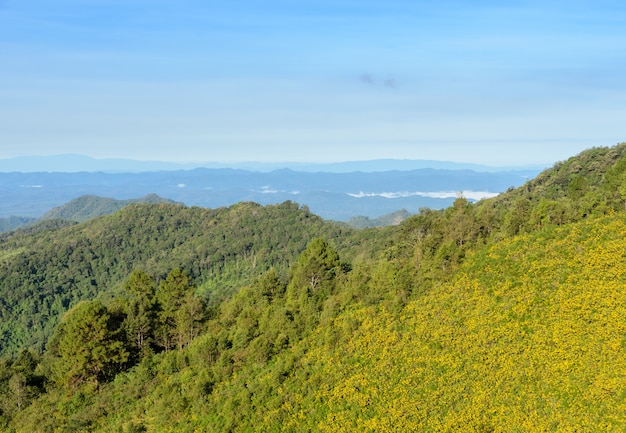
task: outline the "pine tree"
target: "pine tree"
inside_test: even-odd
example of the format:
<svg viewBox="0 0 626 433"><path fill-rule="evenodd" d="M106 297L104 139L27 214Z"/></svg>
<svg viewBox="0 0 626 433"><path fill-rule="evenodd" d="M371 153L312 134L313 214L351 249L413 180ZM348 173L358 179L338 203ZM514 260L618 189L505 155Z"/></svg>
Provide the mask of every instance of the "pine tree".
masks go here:
<svg viewBox="0 0 626 433"><path fill-rule="evenodd" d="M99 300L80 303L65 315L50 343L50 350L58 356L54 366L57 381L66 386L74 388L86 383L98 384L110 378L121 369L128 360L129 354L122 339L120 330L115 326L116 322L107 309Z"/></svg>

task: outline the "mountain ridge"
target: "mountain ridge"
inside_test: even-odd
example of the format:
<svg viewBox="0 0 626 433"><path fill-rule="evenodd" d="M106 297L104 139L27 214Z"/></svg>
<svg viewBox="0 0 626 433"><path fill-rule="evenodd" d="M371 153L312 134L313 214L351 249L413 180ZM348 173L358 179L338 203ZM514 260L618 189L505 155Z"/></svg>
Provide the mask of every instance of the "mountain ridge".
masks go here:
<svg viewBox="0 0 626 433"><path fill-rule="evenodd" d="M277 204L289 200L294 200L306 205L323 218L342 221L360 215L375 218L403 208L412 213L417 213L422 207L439 208L449 206L460 191L473 191L494 194L519 185L528 179L530 171L491 173L462 170L419 169L407 171L332 173L298 172L286 169L263 173L228 168L218 169L197 168L189 170L136 173L111 173L95 172L73 173L0 173L0 195L4 198L0 205L0 217L16 216L39 217L48 211L80 196L90 194L124 200L154 194L191 206L214 208L231 205L241 201L253 201L263 204ZM443 197L431 193L448 193Z"/></svg>
<svg viewBox="0 0 626 433"><path fill-rule="evenodd" d="M130 204L157 204L161 203L176 204L182 204L171 200L162 198L155 194L150 194L138 199L117 200L113 198L101 197L94 195L85 195L78 197L59 207L52 209L44 214L39 220L59 219L77 222L82 222L95 217L107 215L113 213Z"/></svg>
<svg viewBox="0 0 626 433"><path fill-rule="evenodd" d="M425 168L460 170L465 169L488 172L517 171L538 171L546 167L542 165L502 166L490 166L481 164L434 160L383 159L321 163L287 162L209 162L185 163L139 160L119 158L95 158L81 154L61 154L44 156L22 156L0 159L0 172L109 172L114 173L131 172L191 170L197 168L230 168L250 171L269 172L287 168L295 171L343 173L357 171L370 172L391 171L395 170L404 171Z"/></svg>

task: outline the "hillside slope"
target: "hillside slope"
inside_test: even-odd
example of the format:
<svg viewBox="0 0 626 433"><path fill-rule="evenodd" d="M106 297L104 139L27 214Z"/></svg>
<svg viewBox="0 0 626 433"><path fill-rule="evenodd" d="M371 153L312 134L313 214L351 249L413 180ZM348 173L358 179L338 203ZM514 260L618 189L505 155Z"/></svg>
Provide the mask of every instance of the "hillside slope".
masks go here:
<svg viewBox="0 0 626 433"><path fill-rule="evenodd" d="M89 431L206 432L213 431L362 432L481 432L622 431L626 423L626 377L622 374L626 366L626 224L621 216L609 216L508 239L470 256L450 281L427 289L415 288L413 298L403 307L387 302L347 301L358 279L343 279L322 303L316 321L306 330L287 317L293 307L288 294L270 298L261 294L268 281L250 287L231 300L224 302L204 333L183 351L164 353L145 361L94 393L86 389L72 396L51 390L45 399L20 413L15 422L26 430L49 425L44 431L82 425ZM359 290L376 290L376 286L394 283L373 278ZM61 413L54 407L67 407Z"/></svg>
<svg viewBox="0 0 626 433"><path fill-rule="evenodd" d="M72 226L4 236L0 245L3 282L2 314L18 313L5 332L42 325L50 299L76 302L58 327L46 330L51 337L43 354L26 349L0 363L0 426L8 431L172 432L247 431L422 431L429 432L622 431L626 425L626 344L626 227L624 205L626 186L626 143L612 148L591 149L541 174L541 178L497 198L473 204L461 196L445 211L424 210L395 227L355 231L326 223L293 203L266 207L248 203L214 211L170 205L130 206L115 214ZM574 173L584 173L585 187L578 191L579 180ZM12 303L12 292L24 295L19 302ZM103 343L93 350L94 335ZM40 292L49 285L60 292Z"/></svg>
<svg viewBox="0 0 626 433"><path fill-rule="evenodd" d="M447 431L622 431L626 424L626 344L626 224L621 217L608 217L507 240L470 257L454 280L418 296L400 314L374 307L357 309L344 313L330 326L319 330L301 361L303 369L273 391L289 397L274 405L274 412L256 411L250 424L265 422L268 426L293 425L295 431ZM338 344L333 335L336 329L355 329ZM229 384L210 401L217 405L236 384ZM247 387L262 386L261 378ZM254 375L268 377L269 372ZM252 419L247 413L241 419Z"/></svg>
<svg viewBox="0 0 626 433"><path fill-rule="evenodd" d="M201 339L187 352L191 363L175 372L154 376L154 387L129 414L140 419L149 431L166 431L169 425L176 431L223 431L422 432L622 431L626 423L626 377L622 374L626 367L626 224L621 217L608 217L507 240L470 257L453 280L418 295L401 311L379 306L353 306L317 328L315 332L267 364L250 362L243 369L212 385L212 392L205 397L189 393L185 411L176 412L169 423L158 413L164 406L151 406L166 389L170 392L216 376L213 366L197 362L208 349L209 339ZM121 385L115 392L123 394L129 391ZM169 387L155 385L168 381Z"/></svg>
<svg viewBox="0 0 626 433"><path fill-rule="evenodd" d="M21 217L12 216L10 217L4 217L0 218L0 233L14 230L18 228L35 222L37 218Z"/></svg>
<svg viewBox="0 0 626 433"><path fill-rule="evenodd" d="M495 198L481 202L477 208L486 214L491 214L493 218L492 222L494 231L501 231L505 235L530 232L547 225L555 224L559 225L580 220L595 215L603 215L610 211L623 210L626 203L626 142L612 147L602 147L590 149L559 163L548 169L518 188L512 188Z"/></svg>
<svg viewBox="0 0 626 433"><path fill-rule="evenodd" d="M190 274L202 296L214 302L273 266L285 272L288 265L306 246L307 242L320 235L334 240L342 238L352 230L326 222L293 203L264 207L251 203L242 203L231 207L213 210L167 204L127 206L117 213L68 227L39 230L35 233L17 232L0 237L0 354L12 353L25 346L36 346L40 351L62 314L81 300L113 296L133 270L138 269L162 278L172 269L180 267Z"/></svg>
<svg viewBox="0 0 626 433"><path fill-rule="evenodd" d="M100 197L93 195L84 195L70 201L62 206L54 208L44 214L41 219L45 220L54 219L59 219L78 222L83 222L94 217L108 215L113 213L131 204L158 204L162 203L171 204L182 204L177 203L172 200L162 198L155 194L151 194L138 199L118 200L112 198Z"/></svg>

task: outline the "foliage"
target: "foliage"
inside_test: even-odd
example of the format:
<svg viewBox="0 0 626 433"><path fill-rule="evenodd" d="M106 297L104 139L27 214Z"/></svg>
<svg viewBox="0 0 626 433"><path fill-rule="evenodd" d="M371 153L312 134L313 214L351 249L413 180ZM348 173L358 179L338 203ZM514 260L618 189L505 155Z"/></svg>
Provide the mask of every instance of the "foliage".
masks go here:
<svg viewBox="0 0 626 433"><path fill-rule="evenodd" d="M155 277L158 283L174 268L185 269L205 301L215 304L271 267L286 272L289 261L304 249L308 241L319 236L348 241L352 231L324 221L293 203L287 202L280 205L263 207L252 203L243 203L227 208L213 210L166 204L130 205L115 214L68 226L42 226L37 230L4 234L0 240L0 355L15 353L22 347L34 347L40 351L64 312L82 300L113 298L122 291L123 282L136 269Z"/></svg>
<svg viewBox="0 0 626 433"><path fill-rule="evenodd" d="M195 296L195 292L188 275L178 268L176 268L168 274L167 278L162 281L156 294L156 299L159 306L157 332L159 337L157 344L167 351L176 345L179 350L188 345L198 334L200 330L200 324L203 320L204 312L204 306L201 300Z"/></svg>
<svg viewBox="0 0 626 433"><path fill-rule="evenodd" d="M396 309L392 302L343 303L338 299L355 281L338 282L337 293L324 301L326 308L333 303L339 304L333 316L301 333L285 312L280 279L270 274L222 305L218 317L209 323L208 331L183 350L160 354L148 374L150 386L140 399L126 401L122 413L105 419L98 432L130 425L128 419L150 431L470 431L619 431L626 425L623 370L626 366L625 332L626 280L626 223L615 215L505 240L470 255L450 282L415 292L404 308ZM114 382L99 397L131 396L144 369L135 369Z"/></svg>
<svg viewBox="0 0 626 433"><path fill-rule="evenodd" d="M359 216L350 218L346 223L348 225L354 228L359 229L369 228L393 225L397 225L408 218L411 214L407 210L403 209L398 211L375 218L371 218L366 216Z"/></svg>
<svg viewBox="0 0 626 433"><path fill-rule="evenodd" d="M42 216L41 220L58 219L80 222L83 222L95 217L111 214L131 204L143 204L148 203L152 204L165 203L176 203L171 200L162 198L155 194L151 194L142 198L125 200L119 200L91 195L84 195L72 200L64 205L51 210Z"/></svg>
<svg viewBox="0 0 626 433"><path fill-rule="evenodd" d="M63 386L74 389L85 383L97 384L112 377L119 372L128 359L128 354L116 319L100 301L86 301L78 304L64 316L63 320L57 328L48 348L51 355L55 357L53 368L54 379Z"/></svg>
<svg viewBox="0 0 626 433"><path fill-rule="evenodd" d="M111 255L125 261L133 253L134 270L118 268L123 279L109 287L102 300L83 301L66 313L43 354L24 350L0 363L0 424L6 431L176 432L245 431L368 431L481 432L622 431L626 425L626 344L626 223L625 218L626 144L609 149L593 149L554 167L520 189L474 204L460 196L450 208L441 211L423 210L397 227L351 232L317 221L296 205L284 204L278 221L270 221L279 209L246 204L215 212L178 207L133 207L107 218L75 227L6 236L0 262L6 266L30 256L34 275L43 284L57 272L38 276L33 245L62 244L56 236L113 235L127 246ZM203 265L180 253L206 248L204 231L222 241L214 248L224 255L236 250L236 261L223 260L223 272L253 264L258 273L238 273L229 296L208 296ZM146 255L138 245L162 246L174 242L164 255ZM73 269L99 261L96 253L75 261ZM307 240L300 248L282 238L291 236ZM318 228L305 233L294 229L303 223ZM195 226L195 214L212 217ZM171 223L186 236L172 235ZM229 226L219 233L212 228L222 225ZM163 238L154 234L161 223ZM275 256L277 247L288 250Z"/></svg>
<svg viewBox="0 0 626 433"><path fill-rule="evenodd" d="M125 290L127 297L122 303L122 310L125 315L124 324L126 333L133 349L132 352L138 354L145 354L155 343L155 324L159 306L156 299L156 283L154 278L144 272L137 270L132 273L125 284Z"/></svg>
<svg viewBox="0 0 626 433"><path fill-rule="evenodd" d="M33 222L35 221L35 218L25 217L9 216L11 217L4 217L0 218L0 233L13 230Z"/></svg>
<svg viewBox="0 0 626 433"><path fill-rule="evenodd" d="M341 431L621 431L626 423L625 376L621 373L626 366L625 330L626 280L626 225L622 218L609 217L504 241L471 257L452 281L419 296L399 314L375 307L356 309L340 316L334 326L345 329L347 323L359 324L346 343L339 346L327 337L332 328L320 329L316 345L300 362L307 367L307 374L295 375L284 388L291 390L290 400L298 403L287 413L279 411L269 416L285 416L280 422L294 425L296 430ZM298 390L316 389L311 395ZM301 419L299 413L310 414Z"/></svg>

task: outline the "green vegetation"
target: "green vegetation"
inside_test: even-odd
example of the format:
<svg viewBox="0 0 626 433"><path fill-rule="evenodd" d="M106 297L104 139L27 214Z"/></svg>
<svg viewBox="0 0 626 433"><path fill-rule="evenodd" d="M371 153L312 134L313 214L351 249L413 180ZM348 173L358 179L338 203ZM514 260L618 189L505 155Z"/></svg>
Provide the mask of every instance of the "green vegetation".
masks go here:
<svg viewBox="0 0 626 433"><path fill-rule="evenodd" d="M366 216L359 216L350 218L347 222L347 225L357 229L371 228L376 227L381 227L399 224L411 216L411 215L407 210L403 209L398 211L375 218L370 218Z"/></svg>
<svg viewBox="0 0 626 433"><path fill-rule="evenodd" d="M474 205L461 197L445 211L423 210L398 226L354 231L321 220L293 203L264 207L246 202L226 209L211 210L171 205L138 205L80 224L7 235L1 239L0 278L4 360L0 364L0 428L9 432L276 432L409 431L432 432L623 431L626 426L626 221L626 143L612 148L592 149L555 166L520 188Z"/></svg>
<svg viewBox="0 0 626 433"><path fill-rule="evenodd" d="M287 202L281 205L264 207L251 203L242 203L231 207L214 210L167 204L127 206L117 213L80 224L56 225L51 221L26 232L13 232L0 238L0 354L16 353L23 347L32 347L40 351L58 323L62 314L82 300L91 300L99 297L105 301L118 295L129 275L136 270L143 271L160 281L174 268L185 269L204 301L214 304L271 267L286 273L290 260L304 250L308 241L316 237L339 240L350 246L349 230L321 220L296 204Z"/></svg>
<svg viewBox="0 0 626 433"><path fill-rule="evenodd" d="M97 384L114 376L128 359L129 355L116 323L116 319L101 302L97 301L83 301L65 314L48 347L49 353L56 358L53 362L52 377L59 385L74 389L88 383Z"/></svg>
<svg viewBox="0 0 626 433"><path fill-rule="evenodd" d="M100 197L93 195L84 195L68 202L64 205L50 210L40 218L18 217L15 216L11 217L0 218L0 233L18 229L30 231L38 229L42 225L57 224L61 221L68 222L83 222L95 217L107 215L111 214L131 204L150 204L167 203L174 204L174 201L162 198L155 194L151 194L139 199L119 200Z"/></svg>
<svg viewBox="0 0 626 433"><path fill-rule="evenodd" d="M162 198L155 194L151 194L139 199L119 200L91 195L83 195L73 200L62 206L53 209L42 216L41 220L51 220L58 219L79 222L83 222L95 217L107 215L111 214L131 204L156 204L165 203L174 204L175 202L171 200Z"/></svg>
<svg viewBox="0 0 626 433"><path fill-rule="evenodd" d="M12 216L10 217L6 217L0 218L0 233L10 231L34 222L37 219L33 218L25 217Z"/></svg>

